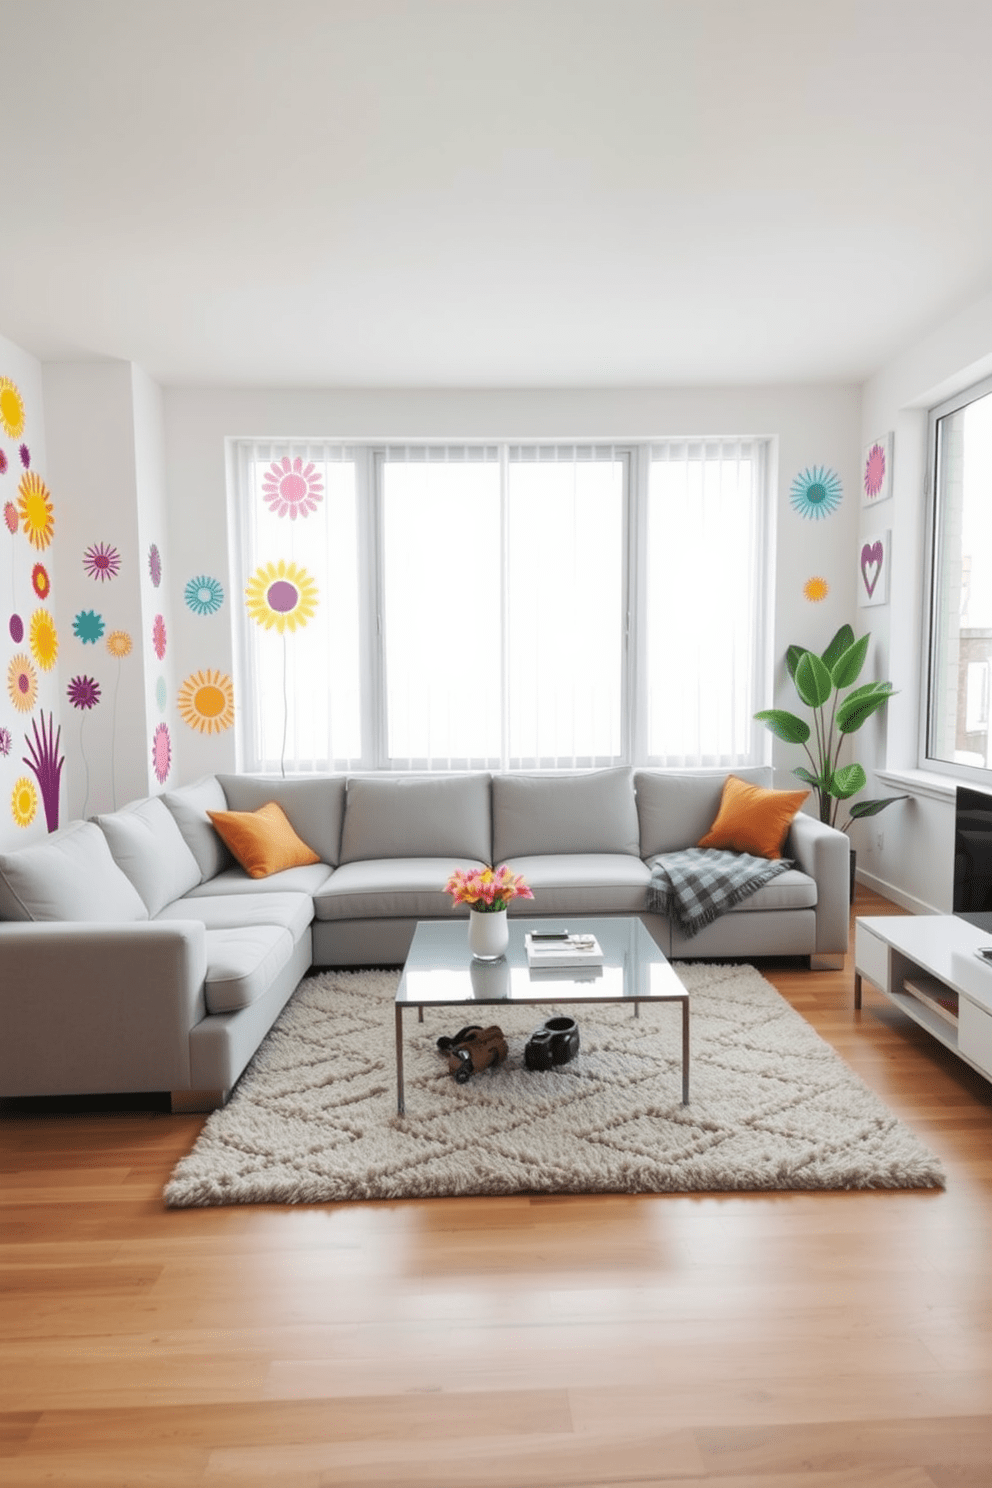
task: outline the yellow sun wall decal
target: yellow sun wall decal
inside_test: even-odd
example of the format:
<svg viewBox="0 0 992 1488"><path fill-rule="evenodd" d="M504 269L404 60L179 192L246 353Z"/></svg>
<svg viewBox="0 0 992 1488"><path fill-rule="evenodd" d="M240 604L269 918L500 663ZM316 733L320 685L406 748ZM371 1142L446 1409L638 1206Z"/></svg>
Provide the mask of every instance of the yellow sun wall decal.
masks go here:
<svg viewBox="0 0 992 1488"><path fill-rule="evenodd" d="M829 586L826 580L821 577L816 576L809 578L804 586L803 593L807 600L814 603L822 601L829 592Z"/></svg>
<svg viewBox="0 0 992 1488"><path fill-rule="evenodd" d="M38 794L34 785L28 777L20 777L15 783L11 797L11 812L16 826L23 828L30 826L36 815L38 806Z"/></svg>
<svg viewBox="0 0 992 1488"><path fill-rule="evenodd" d="M15 383L7 377L0 377L0 424L9 438L18 438L23 431L25 423L25 413L23 399Z"/></svg>
<svg viewBox="0 0 992 1488"><path fill-rule="evenodd" d="M29 471L21 478L18 488L18 509L23 529L31 545L40 550L48 547L54 534L54 522L53 507L48 489L45 484L35 472Z"/></svg>
<svg viewBox="0 0 992 1488"><path fill-rule="evenodd" d="M191 674L184 681L178 692L177 705L181 718L191 728L205 734L220 732L230 728L234 720L233 686L229 676L218 671L209 669Z"/></svg>
<svg viewBox="0 0 992 1488"><path fill-rule="evenodd" d="M32 655L40 668L44 671L49 671L54 667L58 654L58 637L56 628L51 616L46 609L38 609L33 613L30 624L29 642Z"/></svg>
<svg viewBox="0 0 992 1488"><path fill-rule="evenodd" d="M306 570L281 558L277 563L270 562L259 567L250 580L245 591L247 608L251 618L266 629L274 629L282 635L287 629L291 632L305 625L315 613L318 603L318 590L315 582Z"/></svg>
<svg viewBox="0 0 992 1488"><path fill-rule="evenodd" d="M107 637L106 648L111 655L119 659L128 656L132 649L132 641L130 635L124 630L115 630Z"/></svg>

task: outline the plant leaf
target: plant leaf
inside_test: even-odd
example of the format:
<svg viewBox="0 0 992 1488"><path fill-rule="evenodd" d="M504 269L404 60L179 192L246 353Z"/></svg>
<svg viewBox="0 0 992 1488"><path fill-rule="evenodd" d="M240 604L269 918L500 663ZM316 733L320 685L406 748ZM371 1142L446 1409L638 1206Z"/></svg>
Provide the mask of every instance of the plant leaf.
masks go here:
<svg viewBox="0 0 992 1488"><path fill-rule="evenodd" d="M805 653L806 648L796 645L790 645L787 650L786 655L786 664L791 680L795 679L796 668L801 658Z"/></svg>
<svg viewBox="0 0 992 1488"><path fill-rule="evenodd" d="M844 624L837 632L822 655L822 660L830 671L846 650L852 646L855 640L854 633L850 625Z"/></svg>
<svg viewBox="0 0 992 1488"><path fill-rule="evenodd" d="M772 709L759 712L754 715L755 720L761 722L776 736L790 743L804 744L810 736L810 726L803 720L785 710Z"/></svg>
<svg viewBox="0 0 992 1488"><path fill-rule="evenodd" d="M835 686L839 689L851 687L856 681L862 669L871 636L867 634L841 654L831 668L831 675Z"/></svg>
<svg viewBox="0 0 992 1488"><path fill-rule="evenodd" d="M830 783L830 794L837 799L846 800L855 794L867 784L867 777L862 765L854 763L843 767L835 772Z"/></svg>
<svg viewBox="0 0 992 1488"><path fill-rule="evenodd" d="M799 778L812 787L818 790L826 790L826 785L822 779L812 774L809 770L801 766L795 768L792 773Z"/></svg>
<svg viewBox="0 0 992 1488"><path fill-rule="evenodd" d="M824 662L812 652L805 652L797 666L794 681L801 700L809 707L820 707L826 703L832 695L833 689L831 674Z"/></svg>
<svg viewBox="0 0 992 1488"><path fill-rule="evenodd" d="M852 819L862 818L877 815L888 806L897 801L909 799L907 793L883 798L873 799L856 803L849 808Z"/></svg>
<svg viewBox="0 0 992 1488"><path fill-rule="evenodd" d="M859 730L868 718L886 704L893 691L892 684L888 682L875 683L871 691L858 690L843 700L837 710L836 721L839 732L846 734Z"/></svg>

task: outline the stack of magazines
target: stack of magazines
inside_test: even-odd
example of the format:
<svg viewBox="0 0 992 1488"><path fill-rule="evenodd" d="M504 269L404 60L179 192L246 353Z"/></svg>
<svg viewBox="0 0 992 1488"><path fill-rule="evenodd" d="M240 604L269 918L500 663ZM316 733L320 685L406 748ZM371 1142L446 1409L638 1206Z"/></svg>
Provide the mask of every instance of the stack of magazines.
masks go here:
<svg viewBox="0 0 992 1488"><path fill-rule="evenodd" d="M593 934L573 933L566 931L557 932L533 932L525 934L525 941L528 963L531 968L559 967L602 966L604 961L603 950Z"/></svg>

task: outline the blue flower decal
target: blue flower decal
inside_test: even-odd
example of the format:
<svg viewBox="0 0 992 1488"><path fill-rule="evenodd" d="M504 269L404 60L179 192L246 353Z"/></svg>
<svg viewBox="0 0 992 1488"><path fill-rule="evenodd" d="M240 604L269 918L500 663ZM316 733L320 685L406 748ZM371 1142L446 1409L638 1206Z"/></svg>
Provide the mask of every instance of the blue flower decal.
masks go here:
<svg viewBox="0 0 992 1488"><path fill-rule="evenodd" d="M167 689L165 679L161 674L156 681L156 687L155 691L156 701L160 711L164 712L167 700Z"/></svg>
<svg viewBox="0 0 992 1488"><path fill-rule="evenodd" d="M93 610L79 612L75 617L73 623L73 634L84 643L95 643L104 635L105 625L103 618Z"/></svg>
<svg viewBox="0 0 992 1488"><path fill-rule="evenodd" d="M201 575L190 580L185 587L185 601L189 609L197 614L204 615L213 614L221 607L224 597L223 587L217 580L209 576Z"/></svg>
<svg viewBox="0 0 992 1488"><path fill-rule="evenodd" d="M842 484L838 474L828 467L816 466L805 470L795 478L790 489L790 501L793 510L805 518L818 519L828 516L837 508L842 498Z"/></svg>

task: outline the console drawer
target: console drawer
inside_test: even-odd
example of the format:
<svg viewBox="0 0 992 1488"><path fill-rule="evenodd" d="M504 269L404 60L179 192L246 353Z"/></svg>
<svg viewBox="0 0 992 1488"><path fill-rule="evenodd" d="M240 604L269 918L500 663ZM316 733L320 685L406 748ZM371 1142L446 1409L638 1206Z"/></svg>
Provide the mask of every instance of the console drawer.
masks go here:
<svg viewBox="0 0 992 1488"><path fill-rule="evenodd" d="M983 1073L992 1078L992 1015L962 996L959 1000L958 1050L981 1069Z"/></svg>
<svg viewBox="0 0 992 1488"><path fill-rule="evenodd" d="M855 960L856 970L884 992L889 993L889 946L878 938L868 929L856 923Z"/></svg>

